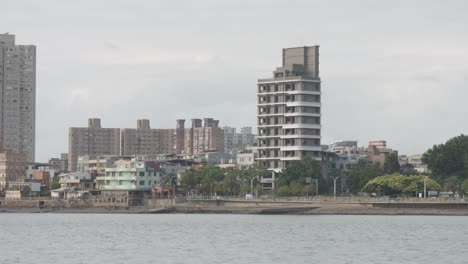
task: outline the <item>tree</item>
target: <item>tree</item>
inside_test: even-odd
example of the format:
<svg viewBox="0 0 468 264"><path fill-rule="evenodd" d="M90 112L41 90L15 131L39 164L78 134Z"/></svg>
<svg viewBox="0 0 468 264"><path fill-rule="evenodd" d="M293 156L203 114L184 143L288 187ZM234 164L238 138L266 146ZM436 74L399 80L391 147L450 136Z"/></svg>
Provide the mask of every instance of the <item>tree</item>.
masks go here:
<svg viewBox="0 0 468 264"><path fill-rule="evenodd" d="M277 196L283 197L286 196L290 195L290 189L287 185L283 185L283 186L278 187L275 192Z"/></svg>
<svg viewBox="0 0 468 264"><path fill-rule="evenodd" d="M457 176L464 179L468 178L468 135L462 135L449 139L445 144L434 145L434 146L423 154L422 160L432 172L433 176L437 179L442 180L451 176Z"/></svg>
<svg viewBox="0 0 468 264"><path fill-rule="evenodd" d="M291 195L296 196L301 196L303 193L303 184L302 184L298 182L292 182L290 186L290 191Z"/></svg>
<svg viewBox="0 0 468 264"><path fill-rule="evenodd" d="M296 160L291 162L289 166L284 169L277 181L277 186L290 186L291 182L305 183L305 178L310 177L314 179L319 179L321 174L320 165L318 161L314 160L309 156L303 156L301 160Z"/></svg>
<svg viewBox="0 0 468 264"><path fill-rule="evenodd" d="M460 193L464 195L464 194L468 193L468 179L465 179L461 184Z"/></svg>
<svg viewBox="0 0 468 264"><path fill-rule="evenodd" d="M375 164L368 165L366 162L360 161L355 169L352 170L350 174L352 183L352 189L353 193L357 193L361 191L364 186L371 180L375 178L384 174L383 170L381 169L379 165Z"/></svg>
<svg viewBox="0 0 468 264"><path fill-rule="evenodd" d="M51 185L51 190L59 189L61 186L61 184L57 181L53 181Z"/></svg>
<svg viewBox="0 0 468 264"><path fill-rule="evenodd" d="M386 155L384 166L384 172L387 174L399 173L400 171L400 167L397 154L393 153L387 156Z"/></svg>
<svg viewBox="0 0 468 264"><path fill-rule="evenodd" d="M459 188L461 184L461 182L458 178L457 176L451 176L447 178L443 181L443 190L445 191L449 191L456 192Z"/></svg>
<svg viewBox="0 0 468 264"><path fill-rule="evenodd" d="M387 174L371 180L362 188L362 191L370 193L376 193L380 195L388 195L393 196L403 194L409 194L423 191L424 181L427 176L407 176L400 174ZM431 190L436 191L440 190L440 186L437 182L432 179L426 179L426 189L427 191Z"/></svg>

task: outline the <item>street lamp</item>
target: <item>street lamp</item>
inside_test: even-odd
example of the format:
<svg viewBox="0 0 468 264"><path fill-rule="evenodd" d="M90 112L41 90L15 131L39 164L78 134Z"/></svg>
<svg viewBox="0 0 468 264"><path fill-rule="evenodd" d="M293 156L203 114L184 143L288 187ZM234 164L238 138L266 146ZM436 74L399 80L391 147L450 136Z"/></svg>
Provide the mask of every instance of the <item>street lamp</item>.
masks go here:
<svg viewBox="0 0 468 264"><path fill-rule="evenodd" d="M169 184L171 187L172 189L172 179L176 177L174 174L173 176L171 176L169 180ZM173 194L173 198L175 198L175 187L174 185Z"/></svg>
<svg viewBox="0 0 468 264"><path fill-rule="evenodd" d="M428 177L427 175L424 179L424 198L426 198L426 183L428 179Z"/></svg>
<svg viewBox="0 0 468 264"><path fill-rule="evenodd" d="M253 194L253 181L255 178L258 182L258 176L255 176L251 178L251 189L250 189L252 196ZM256 189L256 197L255 198L257 199L258 192Z"/></svg>
<svg viewBox="0 0 468 264"><path fill-rule="evenodd" d="M334 200L336 200L336 181L339 177L340 179L340 176L329 176L333 179L334 185Z"/></svg>

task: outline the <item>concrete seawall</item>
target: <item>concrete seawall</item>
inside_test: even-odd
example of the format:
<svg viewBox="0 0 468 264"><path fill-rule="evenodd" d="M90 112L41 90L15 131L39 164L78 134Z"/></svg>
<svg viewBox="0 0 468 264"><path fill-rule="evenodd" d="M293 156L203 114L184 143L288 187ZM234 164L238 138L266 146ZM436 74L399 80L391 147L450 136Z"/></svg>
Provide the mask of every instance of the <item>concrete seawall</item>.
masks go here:
<svg viewBox="0 0 468 264"><path fill-rule="evenodd" d="M88 200L57 200L45 199L43 200L0 200L0 212L17 212L34 213L38 212L75 213L212 213L235 214L290 214L313 215L329 215L333 214L340 215L468 215L468 203L464 202L346 202L322 201L272 201L250 200L191 200L175 202L171 199L161 199L144 201L145 206L120 207L116 206L95 206Z"/></svg>

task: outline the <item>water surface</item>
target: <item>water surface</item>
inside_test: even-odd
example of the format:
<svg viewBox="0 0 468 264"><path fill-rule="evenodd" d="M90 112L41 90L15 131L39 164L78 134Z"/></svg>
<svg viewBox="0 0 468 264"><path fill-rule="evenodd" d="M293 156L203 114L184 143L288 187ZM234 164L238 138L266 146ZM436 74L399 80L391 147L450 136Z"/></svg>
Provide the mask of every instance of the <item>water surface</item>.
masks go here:
<svg viewBox="0 0 468 264"><path fill-rule="evenodd" d="M110 263L114 264L127 263L309 263L468 263L468 217L448 216L273 216L251 215L135 215L113 214L0 214L0 263Z"/></svg>

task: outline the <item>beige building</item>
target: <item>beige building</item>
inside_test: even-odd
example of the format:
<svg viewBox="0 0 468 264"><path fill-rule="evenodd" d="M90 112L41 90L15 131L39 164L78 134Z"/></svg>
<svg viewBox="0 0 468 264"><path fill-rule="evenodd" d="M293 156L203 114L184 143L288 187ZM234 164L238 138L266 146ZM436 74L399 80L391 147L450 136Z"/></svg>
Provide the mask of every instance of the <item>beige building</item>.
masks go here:
<svg viewBox="0 0 468 264"><path fill-rule="evenodd" d="M385 163L386 159L389 155L394 154L398 156L398 151L391 149L387 147L387 142L383 140L378 140L380 141L369 141L368 147L366 150L366 154L369 162L374 164L378 164L383 167Z"/></svg>
<svg viewBox="0 0 468 264"><path fill-rule="evenodd" d="M27 169L26 155L21 153L19 154L6 151L0 152L0 190L4 190L8 187L8 183L17 179L22 179L26 178L26 167Z"/></svg>
<svg viewBox="0 0 468 264"><path fill-rule="evenodd" d="M150 120L142 119L137 121L137 129L121 129L121 155L127 156L130 155L141 155L155 158L159 154L167 154L174 153L175 151L176 138L175 129L150 129Z"/></svg>
<svg viewBox="0 0 468 264"><path fill-rule="evenodd" d="M219 120L215 120L212 118L204 118L203 123L201 119L192 119L192 124L191 128L185 128L184 126L185 120L177 120L176 137L176 153L195 154L207 152L224 152L224 132L219 126Z"/></svg>
<svg viewBox="0 0 468 264"><path fill-rule="evenodd" d="M36 90L36 47L32 45L15 45L15 36L7 34L0 34L0 136L0 140L3 144L4 148L16 153L25 153L28 162L35 162L35 112Z"/></svg>
<svg viewBox="0 0 468 264"><path fill-rule="evenodd" d="M73 172L77 171L77 161L79 156L88 155L120 155L120 128L102 128L101 123L99 118L92 118L88 120L88 127L73 127L69 129L69 154L68 152L69 170Z"/></svg>

